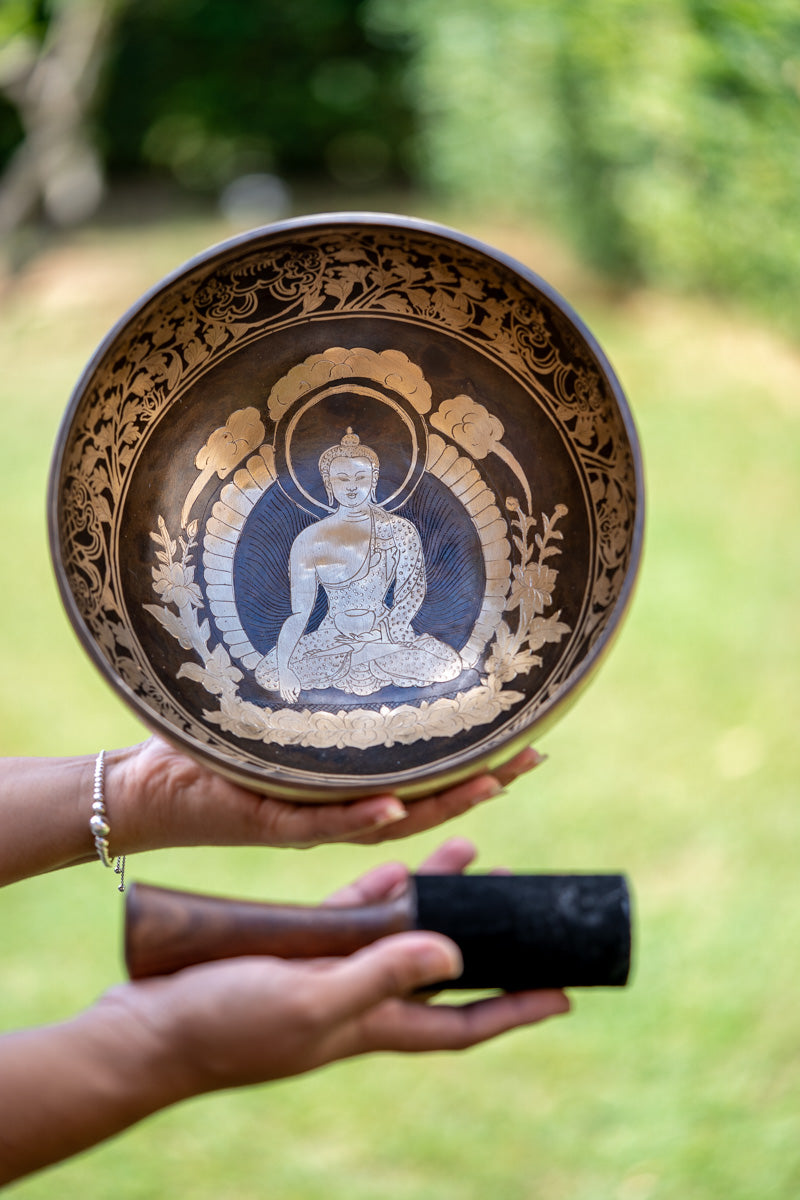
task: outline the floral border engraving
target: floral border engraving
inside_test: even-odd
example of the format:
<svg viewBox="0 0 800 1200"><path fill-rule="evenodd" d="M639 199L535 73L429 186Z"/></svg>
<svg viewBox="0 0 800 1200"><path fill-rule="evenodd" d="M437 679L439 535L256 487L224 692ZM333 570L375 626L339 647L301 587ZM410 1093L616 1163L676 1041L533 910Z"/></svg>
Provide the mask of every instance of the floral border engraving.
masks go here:
<svg viewBox="0 0 800 1200"><path fill-rule="evenodd" d="M353 224L271 232L245 246L232 244L224 253L191 265L167 287L151 296L104 346L82 383L72 411L57 479L57 541L65 588L84 632L125 690L169 724L226 755L229 744L188 712L162 688L130 625L116 563L123 496L141 449L161 415L215 364L271 331L300 325L309 319L352 314L387 315L450 333L495 361L530 388L572 446L591 497L594 547L585 613L537 704L554 695L604 631L631 567L635 536L636 485L632 446L613 391L591 349L554 304L502 262L462 243L454 259L452 242L418 228ZM505 741L531 722L527 706L497 735ZM243 751L243 761L258 767L259 759Z"/></svg>

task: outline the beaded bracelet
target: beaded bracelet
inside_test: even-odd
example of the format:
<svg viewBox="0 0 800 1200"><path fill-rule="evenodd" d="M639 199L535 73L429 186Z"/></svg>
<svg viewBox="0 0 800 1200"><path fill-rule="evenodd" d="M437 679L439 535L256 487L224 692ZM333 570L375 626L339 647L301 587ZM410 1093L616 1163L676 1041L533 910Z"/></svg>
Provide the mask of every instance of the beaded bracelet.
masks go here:
<svg viewBox="0 0 800 1200"><path fill-rule="evenodd" d="M109 852L109 837L111 830L104 798L104 783L105 751L101 750L97 757L95 765L92 809L93 813L89 823L98 856L105 867L113 867L112 858ZM125 856L118 856L116 862L115 871L121 878L118 891L124 893Z"/></svg>

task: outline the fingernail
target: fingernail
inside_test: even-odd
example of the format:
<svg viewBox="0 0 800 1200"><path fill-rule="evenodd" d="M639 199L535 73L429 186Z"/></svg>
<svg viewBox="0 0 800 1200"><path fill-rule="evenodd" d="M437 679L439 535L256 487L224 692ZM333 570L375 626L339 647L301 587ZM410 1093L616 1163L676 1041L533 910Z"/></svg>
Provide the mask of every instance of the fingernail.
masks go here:
<svg viewBox="0 0 800 1200"><path fill-rule="evenodd" d="M540 752L531 746L522 751L520 756L523 758L523 764L519 770L530 770L540 765L548 759L549 755L545 753Z"/></svg>
<svg viewBox="0 0 800 1200"><path fill-rule="evenodd" d="M463 973L463 959L457 946L453 943L442 942L434 946L429 946L420 951L420 965L424 971L424 978L422 982L433 983L450 979L455 979Z"/></svg>
<svg viewBox="0 0 800 1200"><path fill-rule="evenodd" d="M390 901L398 899L406 894L409 888L409 883L408 879L404 879L397 882L389 891L386 896L386 900Z"/></svg>
<svg viewBox="0 0 800 1200"><path fill-rule="evenodd" d="M382 811L369 826L370 829L378 829L397 822L403 819L407 816L407 810L400 800L393 798L386 803Z"/></svg>
<svg viewBox="0 0 800 1200"><path fill-rule="evenodd" d="M516 762L510 772L505 772L504 776L509 783L513 782L522 775L538 767L548 759L549 755L541 753L532 747L528 747L520 753L518 757L521 761Z"/></svg>
<svg viewBox="0 0 800 1200"><path fill-rule="evenodd" d="M505 787L496 779L489 777L481 785L475 796L471 800L471 807L497 797L505 792Z"/></svg>

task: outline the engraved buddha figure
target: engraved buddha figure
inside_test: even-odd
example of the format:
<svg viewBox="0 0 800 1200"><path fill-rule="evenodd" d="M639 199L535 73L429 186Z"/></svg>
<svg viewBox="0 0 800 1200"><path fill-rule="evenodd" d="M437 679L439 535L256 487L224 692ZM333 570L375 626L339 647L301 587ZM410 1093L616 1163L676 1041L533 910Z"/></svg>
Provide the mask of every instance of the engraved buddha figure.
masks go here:
<svg viewBox="0 0 800 1200"><path fill-rule="evenodd" d="M459 654L450 646L428 634L418 634L411 625L426 595L425 565L419 532L410 521L386 511L375 501L380 462L377 455L349 429L340 443L325 450L319 460L319 469L333 513L305 529L293 540L289 566L292 611L282 625L276 644L255 669L256 681L267 690L279 692L284 701L295 702L301 690L335 688L352 695L367 696L387 686L422 687L455 679L465 667ZM325 592L329 610L316 630L306 632L320 586ZM393 587L391 603L386 598Z"/></svg>

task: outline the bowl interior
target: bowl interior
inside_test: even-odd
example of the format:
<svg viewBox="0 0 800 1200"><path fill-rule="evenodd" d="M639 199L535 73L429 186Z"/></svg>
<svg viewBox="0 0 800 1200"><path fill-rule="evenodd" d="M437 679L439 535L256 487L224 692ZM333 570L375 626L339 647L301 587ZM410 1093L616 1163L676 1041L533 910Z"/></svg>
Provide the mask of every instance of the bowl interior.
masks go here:
<svg viewBox="0 0 800 1200"><path fill-rule="evenodd" d="M284 223L238 238L193 261L155 289L108 335L76 388L60 434L51 476L51 540L61 591L71 619L97 665L146 722L219 770L250 785L296 798L324 800L391 787L413 797L502 758L554 713L591 673L627 605L642 546L641 468L633 423L619 384L591 336L552 289L523 267L453 231L396 218L340 215Z"/></svg>

